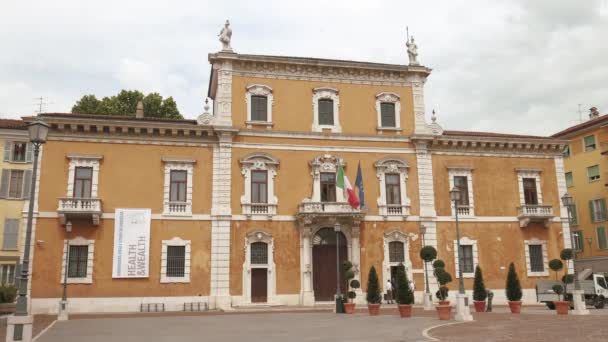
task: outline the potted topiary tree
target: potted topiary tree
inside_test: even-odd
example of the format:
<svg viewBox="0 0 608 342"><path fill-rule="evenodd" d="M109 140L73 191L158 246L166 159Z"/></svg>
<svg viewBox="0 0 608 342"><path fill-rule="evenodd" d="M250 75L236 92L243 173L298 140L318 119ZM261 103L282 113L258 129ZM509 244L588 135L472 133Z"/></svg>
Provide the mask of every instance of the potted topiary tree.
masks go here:
<svg viewBox="0 0 608 342"><path fill-rule="evenodd" d="M452 281L452 277L445 269L445 263L441 260L437 260L433 262L434 274L437 280L440 285L439 289L436 293L437 298L440 300L436 308L440 320L448 320L450 317L451 309L450 302L446 300L448 296L448 288L446 284Z"/></svg>
<svg viewBox="0 0 608 342"><path fill-rule="evenodd" d="M425 292L424 296L425 310L430 309L429 305L432 306L432 295L428 289L427 264L431 262L437 258L437 250L432 246L424 246L420 251L420 256L424 263L425 280L427 283Z"/></svg>
<svg viewBox="0 0 608 342"><path fill-rule="evenodd" d="M396 298L400 315L403 318L411 317L412 313L412 305L414 301L414 296L410 288L407 276L404 265L400 265L397 270L397 294Z"/></svg>
<svg viewBox="0 0 608 342"><path fill-rule="evenodd" d="M521 300L523 293L522 295L521 285L513 262L510 262L506 283L506 295L509 302L509 306L512 313L520 313L522 304Z"/></svg>
<svg viewBox="0 0 608 342"><path fill-rule="evenodd" d="M352 269L352 263L349 261L343 261L343 277L346 281L349 288L347 290L346 297L344 305L344 311L346 314L350 314L354 313L355 309L355 303L353 302L356 297L356 292L353 290L360 287L360 283L358 280L354 279L355 275L354 271Z"/></svg>
<svg viewBox="0 0 608 342"><path fill-rule="evenodd" d="M366 299L368 303L368 310L370 315L378 315L381 302L381 296L378 277L376 270L374 266L372 266L369 272L367 286L367 292Z"/></svg>
<svg viewBox="0 0 608 342"><path fill-rule="evenodd" d="M566 315L568 314L569 306L569 302L564 300L559 300L561 295L564 293L564 288L565 287L560 284L554 284L552 288L554 292L558 295L558 301L554 302L557 314L560 315Z"/></svg>
<svg viewBox="0 0 608 342"><path fill-rule="evenodd" d="M487 292L484 282L482 273L481 268L477 265L475 270L474 281L474 285L473 294L474 304L476 312L485 312L486 308L486 304Z"/></svg>

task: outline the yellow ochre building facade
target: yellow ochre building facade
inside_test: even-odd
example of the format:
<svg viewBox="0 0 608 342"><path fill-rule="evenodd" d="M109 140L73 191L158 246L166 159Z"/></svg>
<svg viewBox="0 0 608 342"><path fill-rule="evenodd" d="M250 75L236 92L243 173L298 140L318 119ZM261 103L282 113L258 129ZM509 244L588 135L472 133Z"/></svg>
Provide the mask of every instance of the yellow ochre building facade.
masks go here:
<svg viewBox="0 0 608 342"><path fill-rule="evenodd" d="M33 312L55 313L59 307L68 240L68 305L70 312L140 311L145 303L163 304L165 310L180 310L188 303L206 302L210 308L228 309L256 305L294 305L313 306L332 301L336 288L336 252L353 263L356 277L363 284L356 301L364 302L368 270L374 265L384 285L397 265L404 263L420 303L425 286L424 266L418 255L423 244L435 246L448 271L457 278L455 210L459 213L465 287L470 296L475 265L483 268L487 287L495 291L495 302L505 302L504 287L508 264L514 261L524 288L524 302L535 302L534 283L549 276L548 261L570 246L567 217L559 197L566 192L562 151L566 142L555 138L443 130L434 114L428 121L424 103L424 84L432 70L416 63L400 65L308 58L237 54L228 49L208 55L211 66L209 96L213 101L213 110L207 109L195 120L166 120L145 117L145 109L130 117L51 113L37 115L51 126L49 140L42 150L31 291ZM336 183L336 173L340 165L353 185L360 165L365 207L352 209ZM454 209L448 191L457 184L464 199ZM140 242L119 253L123 241L134 241L129 230L141 232ZM433 293L438 288L429 266L429 284ZM129 276L128 271L141 272L140 278ZM457 281L449 285L455 296Z"/></svg>

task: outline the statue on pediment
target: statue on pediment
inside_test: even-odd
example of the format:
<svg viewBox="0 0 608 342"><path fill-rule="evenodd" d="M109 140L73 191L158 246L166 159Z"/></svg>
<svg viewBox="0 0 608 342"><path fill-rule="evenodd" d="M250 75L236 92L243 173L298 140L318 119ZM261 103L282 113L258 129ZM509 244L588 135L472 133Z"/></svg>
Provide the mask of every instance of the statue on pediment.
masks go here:
<svg viewBox="0 0 608 342"><path fill-rule="evenodd" d="M232 51L232 49L230 45L232 33L232 29L230 28L230 24L229 20L226 20L225 24L221 31L219 35L219 40L222 44L222 51Z"/></svg>

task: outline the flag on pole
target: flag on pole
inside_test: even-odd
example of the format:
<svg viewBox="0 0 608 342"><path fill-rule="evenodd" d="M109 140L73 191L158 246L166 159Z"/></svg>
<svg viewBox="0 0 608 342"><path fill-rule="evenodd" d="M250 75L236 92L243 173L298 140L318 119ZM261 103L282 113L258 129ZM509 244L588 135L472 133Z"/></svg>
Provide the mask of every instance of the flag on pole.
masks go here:
<svg viewBox="0 0 608 342"><path fill-rule="evenodd" d="M345 176L344 171L341 165L338 165L338 168L336 176L336 186L342 189L344 193L347 198L348 202L352 208L359 208L359 200L355 194L354 190L347 177Z"/></svg>
<svg viewBox="0 0 608 342"><path fill-rule="evenodd" d="M360 206L362 209L365 205L364 202L364 190L362 174L360 163L359 161L355 185L358 189Z"/></svg>

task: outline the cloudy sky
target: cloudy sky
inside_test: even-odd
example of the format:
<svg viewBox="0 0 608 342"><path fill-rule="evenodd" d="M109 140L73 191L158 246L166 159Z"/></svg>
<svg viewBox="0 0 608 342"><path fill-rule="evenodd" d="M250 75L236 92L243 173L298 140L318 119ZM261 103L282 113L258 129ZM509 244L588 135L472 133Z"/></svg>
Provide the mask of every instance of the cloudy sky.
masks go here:
<svg viewBox="0 0 608 342"><path fill-rule="evenodd" d="M0 117L8 118L31 114L36 109L37 97L44 97L46 111L69 112L74 102L84 94L95 94L99 97L115 94L121 89L137 89L175 97L182 115L192 119L201 112L209 76L207 54L221 49L217 37L225 19L231 19L233 31L232 47L239 53L302 56L406 64L405 31L406 24L418 43L421 63L434 69L426 85L426 109L436 109L440 123L444 128L548 135L579 121L579 103L584 120L591 106L597 106L602 114L608 111L608 0L542 0L350 1L326 0L288 1L120 0L89 1L73 0L31 0L26 1L2 1L0 8Z"/></svg>

